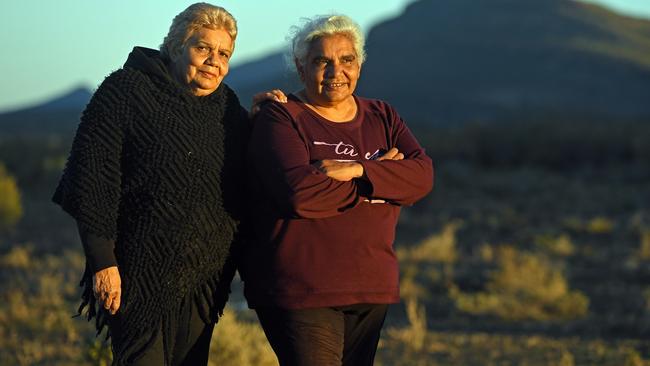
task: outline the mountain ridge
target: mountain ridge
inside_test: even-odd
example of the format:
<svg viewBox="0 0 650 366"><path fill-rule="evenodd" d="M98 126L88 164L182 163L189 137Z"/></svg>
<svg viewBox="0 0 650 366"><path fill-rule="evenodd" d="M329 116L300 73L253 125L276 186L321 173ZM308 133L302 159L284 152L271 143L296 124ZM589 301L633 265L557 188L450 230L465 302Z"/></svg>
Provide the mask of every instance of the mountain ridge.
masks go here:
<svg viewBox="0 0 650 366"><path fill-rule="evenodd" d="M510 116L534 113L553 114L563 110L575 114L608 115L612 118L633 118L650 115L650 110L642 95L650 95L650 70L639 60L612 58L611 47L621 40L638 39L632 49L650 53L650 21L631 20L600 7L575 1L543 0L524 2L513 0L475 1L471 0L438 1L422 0L410 4L400 16L373 27L368 36L368 61L364 68L365 78L359 83L359 92L390 101L409 119L422 123L445 124L473 120L496 120ZM624 32L600 25L603 17L618 24L623 20L632 22L645 33L640 37L636 29L626 31L634 35L622 38ZM388 83L366 76L380 74L382 70L399 67L400 62L411 55L418 55L408 60L408 66L399 68L400 76ZM376 62L376 51L389 48L393 51ZM426 17L428 27L420 27ZM582 47L575 46L576 40L581 41ZM593 44L599 44L601 49L594 49Z"/></svg>
<svg viewBox="0 0 650 366"><path fill-rule="evenodd" d="M646 102L650 94L650 20L621 15L594 4L563 0L539 0L522 2L518 0L420 0L408 5L400 15L376 24L367 34L368 60L363 66L357 92L361 96L386 100L413 126L440 126L476 121L525 120L531 116L551 116L568 115L584 118L650 120L650 103ZM62 97L28 109L0 114L0 132L68 132L78 124L78 117L91 94L78 88ZM225 81L237 92L243 105L248 106L253 94L260 91L279 88L288 93L301 87L295 75L288 72L280 51L232 68ZM55 116L66 122L54 121ZM48 113L53 108L57 113Z"/></svg>

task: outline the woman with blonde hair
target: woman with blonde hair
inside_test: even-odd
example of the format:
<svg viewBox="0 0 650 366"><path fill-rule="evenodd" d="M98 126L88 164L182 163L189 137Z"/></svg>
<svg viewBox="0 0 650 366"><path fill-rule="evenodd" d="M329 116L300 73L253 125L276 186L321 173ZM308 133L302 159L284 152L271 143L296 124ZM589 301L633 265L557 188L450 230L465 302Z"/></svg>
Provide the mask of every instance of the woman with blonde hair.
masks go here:
<svg viewBox="0 0 650 366"><path fill-rule="evenodd" d="M159 51L135 46L123 67L109 75L100 86L83 113L66 167L53 199L76 220L87 259L86 269L81 284L84 289L79 313L87 307L88 320L95 318L98 334L105 325L112 340L113 365L206 365L213 327L224 307L235 270L233 256L240 217L239 207L243 197L244 154L249 132L248 116L235 94L223 81L228 72L237 34L236 20L224 8L197 2L176 16ZM280 100L285 97L278 91L259 95L254 102L264 99Z"/></svg>
<svg viewBox="0 0 650 366"><path fill-rule="evenodd" d="M240 269L249 306L254 309L282 366L372 365L388 305L399 301L397 258L393 249L395 230L401 206L413 204L432 190L433 178L432 163L396 111L387 102L359 97L354 93L365 57L363 36L358 26L347 16L333 15L313 18L294 31L292 57L303 85L302 90L289 95L287 104L268 103L256 116L249 149L250 182L254 182L251 211L255 222L253 239L246 244Z"/></svg>

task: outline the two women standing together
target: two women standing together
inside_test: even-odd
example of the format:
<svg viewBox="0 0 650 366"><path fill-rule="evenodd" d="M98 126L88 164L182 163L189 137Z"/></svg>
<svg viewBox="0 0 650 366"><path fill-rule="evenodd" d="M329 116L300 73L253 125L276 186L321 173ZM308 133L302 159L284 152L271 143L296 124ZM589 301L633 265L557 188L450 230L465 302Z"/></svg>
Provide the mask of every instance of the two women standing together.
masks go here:
<svg viewBox="0 0 650 366"><path fill-rule="evenodd" d="M286 97L279 91L257 94L253 109L261 108L251 120L234 93L224 82L237 34L236 20L222 7L201 3L192 5L176 17L159 51L135 47L123 67L106 78L85 110L62 178L53 200L76 219L87 258L82 307L88 306L88 318L94 317L99 331L107 324L112 341L114 365L207 365L211 333L226 302L235 269L241 273L249 306L255 310L281 365L372 365L388 303L399 302L397 261L392 247L400 206L414 203L430 191L433 179L432 164L395 110L384 102L353 95L365 56L363 36L356 24L343 15L316 17L293 33L293 58L304 89Z"/></svg>

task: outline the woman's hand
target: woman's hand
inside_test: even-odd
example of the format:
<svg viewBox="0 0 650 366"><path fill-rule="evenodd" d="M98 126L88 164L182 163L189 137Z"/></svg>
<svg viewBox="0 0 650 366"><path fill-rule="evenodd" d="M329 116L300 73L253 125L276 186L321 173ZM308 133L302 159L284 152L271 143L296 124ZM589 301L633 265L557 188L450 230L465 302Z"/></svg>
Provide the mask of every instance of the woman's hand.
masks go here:
<svg viewBox="0 0 650 366"><path fill-rule="evenodd" d="M329 177L338 181L349 181L355 178L358 178L362 176L364 171L362 165L357 162L351 161L352 162L326 159L327 160L318 161L312 164L314 166Z"/></svg>
<svg viewBox="0 0 650 366"><path fill-rule="evenodd" d="M279 89L275 89L270 91L257 93L253 96L251 109L248 116L252 117L259 112L261 104L266 101L276 101L282 103L286 103L287 99L286 95Z"/></svg>
<svg viewBox="0 0 650 366"><path fill-rule="evenodd" d="M364 173L363 165L354 161L342 161L329 159L321 160L311 164L329 177L338 181L349 181L353 179L362 177ZM403 153L399 152L397 148L393 147L380 157L377 159L378 161L387 160L403 160L404 156Z"/></svg>
<svg viewBox="0 0 650 366"><path fill-rule="evenodd" d="M117 266L112 266L98 271L93 277L93 289L95 296L105 308L107 310L113 315L119 310L121 299L121 278Z"/></svg>
<svg viewBox="0 0 650 366"><path fill-rule="evenodd" d="M405 158L404 157L403 153L399 152L397 148L394 147L389 150L383 155L377 159L378 161L387 160L402 160Z"/></svg>

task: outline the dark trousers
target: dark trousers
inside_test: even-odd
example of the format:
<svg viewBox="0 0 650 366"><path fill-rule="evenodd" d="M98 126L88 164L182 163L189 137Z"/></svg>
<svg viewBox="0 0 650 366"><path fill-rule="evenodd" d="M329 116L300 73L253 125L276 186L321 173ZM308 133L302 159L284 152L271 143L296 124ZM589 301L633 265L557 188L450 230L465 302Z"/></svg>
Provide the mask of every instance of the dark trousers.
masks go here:
<svg viewBox="0 0 650 366"><path fill-rule="evenodd" d="M262 308L256 309L257 314L264 331L282 366L369 366L373 365L375 355L381 331L386 315L388 305L380 304L356 304L347 306L293 310L274 308Z"/></svg>
<svg viewBox="0 0 650 366"><path fill-rule="evenodd" d="M145 352L143 356L129 366L194 366L207 365L209 356L210 343L214 324L205 324L200 317L195 304L193 304L191 308L192 313L186 316L180 317L172 350L171 349L172 360L165 362L162 334L160 333L152 346ZM123 328L128 325L123 324L122 319L119 312L116 315L111 317L109 324L112 338L118 342Z"/></svg>

